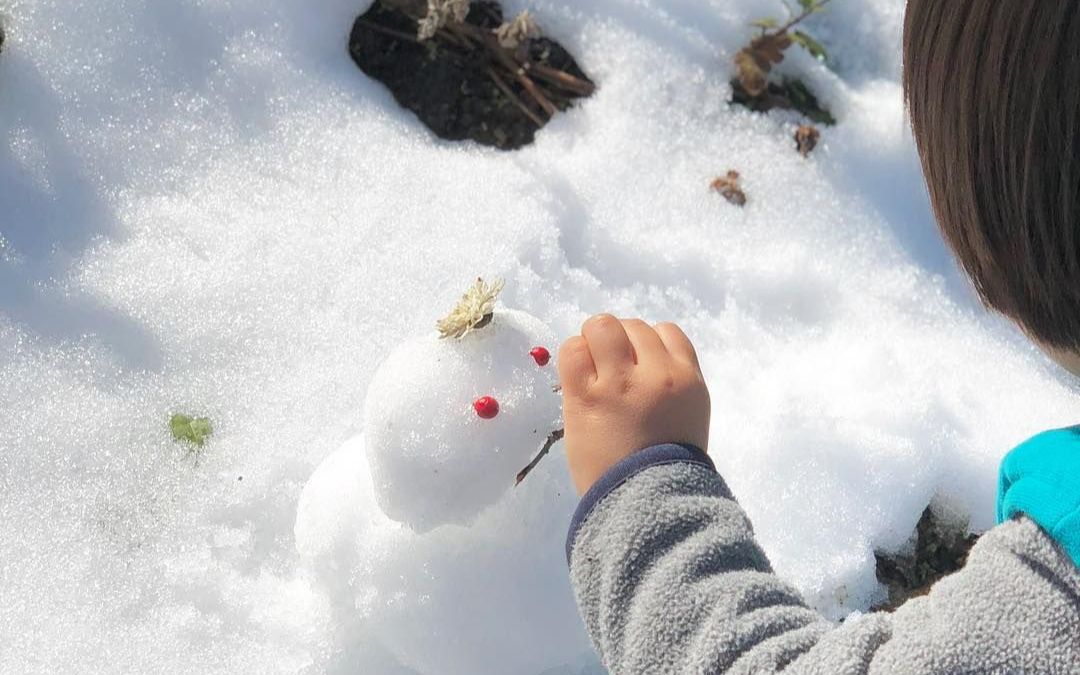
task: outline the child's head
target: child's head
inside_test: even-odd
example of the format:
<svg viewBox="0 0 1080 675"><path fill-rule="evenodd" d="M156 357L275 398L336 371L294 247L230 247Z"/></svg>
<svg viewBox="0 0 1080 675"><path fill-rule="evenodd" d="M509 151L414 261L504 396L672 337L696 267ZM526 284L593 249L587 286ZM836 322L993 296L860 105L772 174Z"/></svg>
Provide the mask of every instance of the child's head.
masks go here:
<svg viewBox="0 0 1080 675"><path fill-rule="evenodd" d="M1075 0L909 0L904 33L904 91L935 214L945 237L985 303L1018 323L1027 333L1074 372L1080 372L1080 3Z"/></svg>

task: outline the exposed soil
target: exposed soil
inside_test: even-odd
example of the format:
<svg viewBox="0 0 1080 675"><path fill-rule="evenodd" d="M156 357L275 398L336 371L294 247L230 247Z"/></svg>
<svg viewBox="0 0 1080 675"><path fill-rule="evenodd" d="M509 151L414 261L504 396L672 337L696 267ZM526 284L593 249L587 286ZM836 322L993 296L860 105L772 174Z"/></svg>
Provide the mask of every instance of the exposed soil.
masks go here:
<svg viewBox="0 0 1080 675"><path fill-rule="evenodd" d="M830 127L837 122L830 112L822 106L816 97L800 79L784 78L781 83L769 82L767 90L760 95L755 97L749 94L738 79L732 80L733 94L732 103L740 105L756 112L766 112L773 109L794 109L812 121Z"/></svg>
<svg viewBox="0 0 1080 675"><path fill-rule="evenodd" d="M400 105L412 111L441 139L473 141L506 150L519 148L532 142L537 131L549 117L509 71L503 77L492 77L493 57L486 49L470 48L461 41L436 38L421 42L416 39L417 21L376 1L369 11L355 21L349 45L352 58L365 73L388 87ZM591 86L590 82L569 53L555 41L541 37L529 41L518 53L529 62L569 74ZM466 23L490 31L503 23L503 13L497 2L473 2ZM556 110L565 110L579 94L549 87L547 97Z"/></svg>
<svg viewBox="0 0 1080 675"><path fill-rule="evenodd" d="M917 540L914 553L902 555L876 553L878 580L887 586L889 594L888 601L873 609L878 610L893 611L909 599L925 595L937 581L963 568L972 547L978 539L978 535L969 535L964 531L939 522L929 506L921 517L916 530Z"/></svg>

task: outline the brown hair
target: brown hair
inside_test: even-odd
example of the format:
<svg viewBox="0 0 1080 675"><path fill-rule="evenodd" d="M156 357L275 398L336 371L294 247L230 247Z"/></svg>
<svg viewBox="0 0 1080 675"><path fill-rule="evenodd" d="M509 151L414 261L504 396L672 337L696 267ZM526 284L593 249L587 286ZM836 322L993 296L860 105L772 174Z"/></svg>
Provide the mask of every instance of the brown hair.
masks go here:
<svg viewBox="0 0 1080 675"><path fill-rule="evenodd" d="M945 237L986 305L1014 319L1028 334L1049 346L1080 349L1080 0L908 0L903 39L905 96L935 215Z"/></svg>

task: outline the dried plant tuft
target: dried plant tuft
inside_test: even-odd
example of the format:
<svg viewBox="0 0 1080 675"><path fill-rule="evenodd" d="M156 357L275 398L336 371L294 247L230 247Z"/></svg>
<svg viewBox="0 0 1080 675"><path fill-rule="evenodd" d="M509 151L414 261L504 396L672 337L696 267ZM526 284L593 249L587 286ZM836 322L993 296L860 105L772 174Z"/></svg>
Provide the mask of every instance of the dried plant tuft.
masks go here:
<svg viewBox="0 0 1080 675"><path fill-rule="evenodd" d="M500 25L496 30L496 36L500 45L507 49L515 49L529 40L536 38L541 35L539 28L532 14L527 10L522 12L511 21Z"/></svg>
<svg viewBox="0 0 1080 675"><path fill-rule="evenodd" d="M482 278L478 278L473 286L469 288L448 316L440 320L437 324L441 339L450 338L459 339L476 329L481 328L489 323L493 315L496 298L504 286L504 281L500 279L489 285Z"/></svg>
<svg viewBox="0 0 1080 675"><path fill-rule="evenodd" d="M447 24L451 20L459 24L464 22L469 12L471 0L428 0L427 13L418 23L418 39L422 41L430 39L435 36L438 30Z"/></svg>

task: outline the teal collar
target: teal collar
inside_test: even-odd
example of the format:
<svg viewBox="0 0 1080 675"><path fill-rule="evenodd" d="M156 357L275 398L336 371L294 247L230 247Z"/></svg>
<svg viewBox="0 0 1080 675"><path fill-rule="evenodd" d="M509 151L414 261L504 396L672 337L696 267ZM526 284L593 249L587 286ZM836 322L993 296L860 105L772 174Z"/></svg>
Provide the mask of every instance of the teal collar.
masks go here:
<svg viewBox="0 0 1080 675"><path fill-rule="evenodd" d="M997 521L1001 523L1023 514L1035 521L1080 565L1080 426L1044 432L1023 443L1008 454L1001 465L997 503Z"/></svg>

